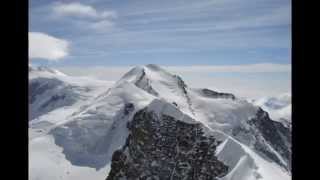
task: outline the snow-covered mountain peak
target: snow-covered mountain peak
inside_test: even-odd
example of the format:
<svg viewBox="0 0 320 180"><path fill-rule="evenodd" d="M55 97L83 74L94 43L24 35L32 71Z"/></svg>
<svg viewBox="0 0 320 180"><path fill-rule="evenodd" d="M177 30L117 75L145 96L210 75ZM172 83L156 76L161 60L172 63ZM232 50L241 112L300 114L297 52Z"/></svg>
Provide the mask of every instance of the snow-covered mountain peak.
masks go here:
<svg viewBox="0 0 320 180"><path fill-rule="evenodd" d="M146 69L153 71L165 72L168 73L166 70L158 65L154 64L149 64L142 66Z"/></svg>
<svg viewBox="0 0 320 180"><path fill-rule="evenodd" d="M126 167L117 165L117 155L132 157L132 163L145 172L156 170L154 174L160 174L155 166L161 165L161 169L165 171L168 165L178 162L189 162L191 155L181 159L185 154L184 152L196 152L206 149L190 146L192 151L180 151L180 147L187 148L191 145L201 142L210 142L211 136L221 142L215 154L219 160L228 166L228 171L224 170L221 176L222 180L275 179L271 174L276 174L277 179L289 179L289 172L291 168L291 135L289 129L278 122L272 121L266 112L251 102L240 100L230 93L218 92L204 88L198 89L187 86L180 76L175 75L156 65L151 64L135 67L128 72L118 81L112 84L83 77L61 76L50 69L29 67L30 74L36 78L29 80L31 114L37 118L30 122L31 166L36 169L30 179L35 179L53 174L63 174L63 179L73 179L68 173L64 176L62 169L67 169L73 175L85 179L91 179L93 174L100 177L95 179L104 179L109 171L110 178L117 174L115 166ZM41 164L48 164L57 169L49 172L44 171ZM186 163L180 167L184 169L196 168L200 166ZM210 158L197 154L195 156L201 162L203 158L210 160ZM144 158L139 157L140 147L144 148L143 152ZM169 159L162 164L158 157ZM58 156L51 159L46 158L50 154ZM57 150L54 154L47 150L56 148ZM170 156L178 152L180 156ZM164 153L153 153L159 150ZM148 164L139 160L147 160ZM84 177L81 172L88 173ZM150 151L154 147L159 149ZM45 142L49 145L42 146ZM129 148L133 151L125 151ZM216 161L216 157L211 157Z"/></svg>
<svg viewBox="0 0 320 180"><path fill-rule="evenodd" d="M149 65L135 67L123 76L116 84L120 84L124 82L128 82L133 84L139 88L156 97L164 99L168 102L176 104L179 108L181 110L191 116L195 115L194 114L191 108L190 99L188 95L188 90L187 86L183 80L179 76L172 74L168 72L164 69L156 65L148 64Z"/></svg>
<svg viewBox="0 0 320 180"><path fill-rule="evenodd" d="M141 66L137 66L133 68L124 75L119 81L120 82L126 81L130 82L135 83L144 76L147 79L156 81L157 80L161 80L166 81L171 79L174 78L175 75L172 74L168 72L164 69L157 65L152 64L148 64L148 65Z"/></svg>

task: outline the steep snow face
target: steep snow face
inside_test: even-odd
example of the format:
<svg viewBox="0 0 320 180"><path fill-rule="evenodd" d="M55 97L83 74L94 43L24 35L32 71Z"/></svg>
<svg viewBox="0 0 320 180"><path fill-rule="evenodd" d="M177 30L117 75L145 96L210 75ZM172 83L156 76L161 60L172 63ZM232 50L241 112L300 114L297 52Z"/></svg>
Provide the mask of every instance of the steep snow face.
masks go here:
<svg viewBox="0 0 320 180"><path fill-rule="evenodd" d="M29 179L33 180L42 179L54 180L61 179L67 180L70 179L104 179L106 171L108 171L108 165L102 169L98 170L93 167L89 167L75 166L67 159L63 149L54 142L60 139L68 138L68 136L61 136L56 139L52 132L59 131L60 127L72 120L72 115L93 101L97 95L106 91L115 83L106 81L101 81L89 78L70 77L56 70L44 67L33 67L29 66L29 115L30 113L29 122ZM73 136L77 136L75 130ZM82 148L78 146L79 150Z"/></svg>
<svg viewBox="0 0 320 180"><path fill-rule="evenodd" d="M260 108L250 103L245 100L229 98L214 98L200 95L198 91L189 91L189 96L191 100L195 114L195 118L212 129L218 129L242 143L251 148L262 156L280 165L289 171L291 166L291 131L280 124L276 124L267 116L263 112ZM274 134L270 134L265 132L274 132ZM270 136L279 137L271 139Z"/></svg>
<svg viewBox="0 0 320 180"><path fill-rule="evenodd" d="M50 135L42 135L29 141L29 179L32 180L76 180L83 180L94 179L101 180L105 179L106 175L105 173L109 171L108 167L101 169L97 171L95 168L76 166L72 165L65 157L63 153L63 149L54 143L54 138ZM38 130L30 128L29 131L29 136L32 136L33 132Z"/></svg>
<svg viewBox="0 0 320 180"><path fill-rule="evenodd" d="M130 121L134 112L142 108L151 102L154 98L153 96L138 88L134 85L130 83L125 82L115 86L107 93L95 99L91 104L73 115L68 121L68 122L53 129L49 132L55 137L55 143L63 148L63 152L68 160L74 165L79 166L85 166L95 168L98 170L104 167L110 163L113 152L119 148L124 144L125 139L128 135L127 130L127 122Z"/></svg>
<svg viewBox="0 0 320 180"><path fill-rule="evenodd" d="M177 104L181 110L192 117L194 115L190 100L187 93L188 89L186 85L179 76L171 74L157 65L150 64L148 65L134 68L123 76L118 83L121 83L125 81L130 82L134 84L138 87L159 98L165 99L168 102Z"/></svg>
<svg viewBox="0 0 320 180"><path fill-rule="evenodd" d="M30 113L29 120L32 120L57 108L64 106L70 106L82 98L81 95L81 91L85 91L85 89L81 89L80 87L72 86L58 79L42 78L38 78L30 80L29 85L29 91Z"/></svg>
<svg viewBox="0 0 320 180"><path fill-rule="evenodd" d="M257 111L257 107L256 107L249 103L245 101L239 100L234 100L227 98L212 98L198 95L198 93L190 92L190 98L191 96L193 106L195 110L196 116L201 121L209 126L214 129L219 129L227 133L231 133L231 132L235 127L246 126L248 121L254 116Z"/></svg>
<svg viewBox="0 0 320 180"><path fill-rule="evenodd" d="M280 168L274 163L266 160L262 158L248 147L242 144L231 137L227 137L217 148L216 154L217 154L219 160L225 163L229 168L229 173L225 176L219 180L290 180L291 178L289 173L285 171Z"/></svg>
<svg viewBox="0 0 320 180"><path fill-rule="evenodd" d="M286 94L282 94L278 96L274 97L268 97L262 98L255 100L251 101L256 105L259 106L263 109L268 112L272 120L274 120L283 123L285 126L290 127L291 127L291 116L292 112L291 101L291 94L287 93Z"/></svg>

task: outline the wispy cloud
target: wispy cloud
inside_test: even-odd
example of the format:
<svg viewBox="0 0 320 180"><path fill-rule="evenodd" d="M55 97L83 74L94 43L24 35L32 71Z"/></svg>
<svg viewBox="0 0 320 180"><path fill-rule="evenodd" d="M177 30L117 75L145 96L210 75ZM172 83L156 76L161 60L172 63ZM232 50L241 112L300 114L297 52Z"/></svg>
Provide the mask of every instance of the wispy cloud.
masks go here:
<svg viewBox="0 0 320 180"><path fill-rule="evenodd" d="M119 1L115 0L101 1L92 0L64 1L59 0L59 2L46 3L34 2L30 9L30 30L35 31L46 32L50 34L55 34L68 39L73 42L73 52L69 62L94 65L106 64L111 65L135 64L154 63L162 62L169 65L196 64L243 64L262 63L261 59L271 63L290 63L291 39L291 2L287 0L257 0L253 2L249 0L210 0L192 1L178 0L143 0L135 1L127 0ZM253 51L257 53L247 53Z"/></svg>
<svg viewBox="0 0 320 180"><path fill-rule="evenodd" d="M115 11L99 11L92 6L76 2L71 2L73 3L58 3L54 4L52 8L54 13L59 16L68 16L81 17L100 18L102 19L107 18L113 18L117 16Z"/></svg>
<svg viewBox="0 0 320 180"><path fill-rule="evenodd" d="M107 31L113 28L115 24L113 19L117 18L117 14L116 11L110 10L99 10L93 6L77 2L65 3L60 2L56 3L52 3L52 11L53 17L60 19L66 17L72 19L67 19L71 24L76 25L82 29L89 29L101 32ZM75 19L72 18L77 18Z"/></svg>
<svg viewBox="0 0 320 180"><path fill-rule="evenodd" d="M99 21L91 23L89 25L90 28L98 32L104 32L108 30L110 30L114 27L115 23L113 21L107 20L101 20L103 21Z"/></svg>
<svg viewBox="0 0 320 180"><path fill-rule="evenodd" d="M32 59L44 59L52 61L57 61L62 59L65 57L69 54L69 45L70 43L66 40L57 38L44 33L38 32L29 32L29 58Z"/></svg>

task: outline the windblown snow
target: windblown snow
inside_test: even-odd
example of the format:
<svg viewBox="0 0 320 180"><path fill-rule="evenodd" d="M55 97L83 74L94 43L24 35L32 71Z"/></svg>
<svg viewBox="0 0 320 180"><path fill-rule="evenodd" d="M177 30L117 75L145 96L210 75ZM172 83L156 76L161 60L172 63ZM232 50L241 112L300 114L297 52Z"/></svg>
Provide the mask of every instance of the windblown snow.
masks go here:
<svg viewBox="0 0 320 180"><path fill-rule="evenodd" d="M231 94L218 92L211 90L188 87L181 77L172 74L156 65L147 65L134 68L116 82L103 81L85 77L71 77L56 70L44 67L29 67L29 102L30 106L29 127L29 180L69 180L73 179L82 180L94 179L105 180L110 170L111 160L113 152L123 146L128 136L127 124L132 118L136 112L146 107L150 110L159 114L169 115L187 123L202 123L208 133L214 134L221 142L216 151L217 158L229 166L229 173L220 180L291 180L290 165L290 160L282 151L284 147L273 144L272 138L268 138L267 133L259 130L260 124L255 121L260 106L269 113L272 120L279 121L282 117L291 122L291 96L283 96L281 101L270 99L257 100L252 103L244 100L238 99ZM279 134L290 148L292 143L284 140L283 133L285 127L280 127ZM282 126L273 123L272 127Z"/></svg>

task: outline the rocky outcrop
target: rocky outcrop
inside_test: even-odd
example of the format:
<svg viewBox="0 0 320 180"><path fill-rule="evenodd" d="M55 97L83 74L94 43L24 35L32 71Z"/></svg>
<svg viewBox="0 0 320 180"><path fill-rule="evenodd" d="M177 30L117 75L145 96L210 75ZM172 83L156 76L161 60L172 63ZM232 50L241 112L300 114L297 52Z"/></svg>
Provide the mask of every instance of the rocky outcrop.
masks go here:
<svg viewBox="0 0 320 180"><path fill-rule="evenodd" d="M291 170L291 133L290 129L286 127L281 123L276 121L272 121L269 117L268 113L259 108L257 112L256 117L250 120L249 123L257 130L261 133L264 139L283 159L286 163L286 169ZM278 158L273 154L262 151L266 155L271 159L277 162L281 165L282 164ZM256 143L255 147L259 150L260 145Z"/></svg>
<svg viewBox="0 0 320 180"><path fill-rule="evenodd" d="M217 92L209 89L203 88L205 89L201 89L201 92L203 96L213 98L220 98L231 99L235 100L235 96L233 94L227 93L223 93Z"/></svg>
<svg viewBox="0 0 320 180"><path fill-rule="evenodd" d="M134 116L132 121L128 123L129 135L124 146L119 150L115 151L112 158L111 170L106 180L114 180L123 179L134 180L138 179L153 180L166 180L173 179L177 180L181 179L190 180L213 180L225 175L228 171L228 167L218 160L214 153L219 142L212 136L205 135L202 129L202 125L198 123L194 124L186 123L168 115L159 115L145 108L137 112Z"/></svg>
<svg viewBox="0 0 320 180"><path fill-rule="evenodd" d="M183 94L186 99L186 101L188 105L190 111L194 116L195 114L194 109L192 107L192 103L190 98L188 94L187 87L187 86L180 76L176 75L174 75L174 77L177 81L178 87L182 90Z"/></svg>
<svg viewBox="0 0 320 180"><path fill-rule="evenodd" d="M159 95L152 87L150 83L150 81L146 76L145 70L143 69L141 74L137 79L135 83L136 86L142 89L155 96L158 96Z"/></svg>
<svg viewBox="0 0 320 180"><path fill-rule="evenodd" d="M276 163L290 173L291 169L291 132L289 128L285 127L282 123L275 121L271 120L267 112L263 111L260 107L258 109L255 116L248 121L248 124L242 126L236 127L232 129L232 135L234 138L251 147L260 155L265 158Z"/></svg>

